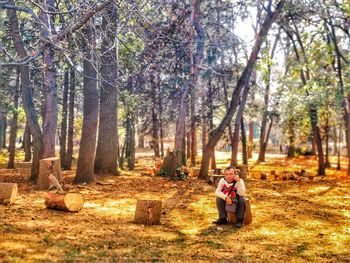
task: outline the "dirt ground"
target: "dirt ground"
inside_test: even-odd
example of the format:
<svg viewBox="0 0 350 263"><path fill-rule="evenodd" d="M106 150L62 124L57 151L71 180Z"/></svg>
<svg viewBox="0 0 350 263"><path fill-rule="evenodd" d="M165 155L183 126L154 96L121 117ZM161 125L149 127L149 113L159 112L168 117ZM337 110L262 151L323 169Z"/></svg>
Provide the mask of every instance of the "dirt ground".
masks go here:
<svg viewBox="0 0 350 263"><path fill-rule="evenodd" d="M29 164L18 163L15 170L5 169L5 158L0 158L0 182L15 182L19 184L19 194L16 204L10 206L0 205L0 262L350 262L350 177L345 176L346 159L342 160L344 169L340 172L332 168L326 172L330 175L324 177L312 177L301 180L276 181L270 176L265 180L252 178L253 171L295 171L302 168L313 174L317 161L313 158L288 159L277 155L269 155L266 163L258 165L250 164L250 174L246 182L253 213L253 223L237 230L233 225L216 226L211 223L218 217L215 205L214 186L193 177L183 181L172 181L165 178L153 176L142 176L141 172L153 165L150 157L139 155L136 172L123 171L121 176L110 176L98 177L94 183L74 187L73 191L83 193L85 200L84 208L79 213L69 213L45 209L44 202L47 192L34 190L34 186L28 183ZM137 199L155 199L163 201L163 212L160 225L148 226L133 223L135 208ZM74 175L74 171L63 171L64 181L70 184ZM221 154L218 163L223 167L227 165L229 155Z"/></svg>

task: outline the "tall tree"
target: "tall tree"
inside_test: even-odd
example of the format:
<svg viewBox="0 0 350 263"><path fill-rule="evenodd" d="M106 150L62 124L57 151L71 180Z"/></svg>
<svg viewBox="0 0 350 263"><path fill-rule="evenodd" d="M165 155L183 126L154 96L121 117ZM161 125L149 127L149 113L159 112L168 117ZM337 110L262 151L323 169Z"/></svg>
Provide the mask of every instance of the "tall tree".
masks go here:
<svg viewBox="0 0 350 263"><path fill-rule="evenodd" d="M55 156L55 138L57 126L58 111L57 106L56 74L54 55L52 44L48 42L43 49L43 56L44 80L43 87L42 91L44 99L43 106L43 121L42 125L43 137L43 148L42 157L44 158L51 157ZM51 39L55 33L55 29L54 22L55 16L51 13L55 11L55 0L45 0L43 6L39 14L39 18L42 23L43 27L43 39Z"/></svg>
<svg viewBox="0 0 350 263"><path fill-rule="evenodd" d="M101 50L102 54L101 59L101 67L100 72L101 80L100 103L99 129L98 136L98 140L95 163L95 172L101 174L118 174L117 165L118 141L117 120L118 98L118 89L117 85L118 71L118 54L116 37L118 18L118 12L117 5L113 4L105 9L102 20L102 27L106 30L102 36L102 46Z"/></svg>
<svg viewBox="0 0 350 263"><path fill-rule="evenodd" d="M84 72L83 83L84 104L83 109L83 122L82 133L80 142L79 155L77 166L77 171L74 180L75 183L79 183L90 182L94 180L94 163L96 147L97 126L98 120L98 97L97 82L96 59L95 32L93 28L93 22L89 21L82 30L84 38L83 45L83 52L84 56L83 61L83 68Z"/></svg>

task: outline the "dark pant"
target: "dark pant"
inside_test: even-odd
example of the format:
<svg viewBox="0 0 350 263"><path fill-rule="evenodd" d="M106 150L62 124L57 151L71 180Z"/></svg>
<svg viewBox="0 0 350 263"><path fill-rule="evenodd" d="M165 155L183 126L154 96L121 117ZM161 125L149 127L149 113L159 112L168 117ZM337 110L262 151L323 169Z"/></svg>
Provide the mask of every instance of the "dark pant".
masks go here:
<svg viewBox="0 0 350 263"><path fill-rule="evenodd" d="M235 212L237 220L238 219L242 219L244 218L245 206L245 197L240 197L242 196L238 197L238 202L236 208L236 212ZM225 208L226 204L225 200L222 199L217 197L216 199L216 203L217 209L219 213L219 218L227 218L227 213Z"/></svg>

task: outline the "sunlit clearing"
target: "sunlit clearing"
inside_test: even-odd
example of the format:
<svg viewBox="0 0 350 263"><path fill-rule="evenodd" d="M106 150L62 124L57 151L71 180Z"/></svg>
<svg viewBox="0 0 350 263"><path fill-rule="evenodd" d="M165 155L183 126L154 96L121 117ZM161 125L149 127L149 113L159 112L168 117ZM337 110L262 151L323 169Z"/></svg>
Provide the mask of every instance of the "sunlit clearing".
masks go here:
<svg viewBox="0 0 350 263"><path fill-rule="evenodd" d="M308 192L313 193L318 193L326 191L330 189L330 187L326 186L313 186L313 187L311 186L309 190L308 191Z"/></svg>

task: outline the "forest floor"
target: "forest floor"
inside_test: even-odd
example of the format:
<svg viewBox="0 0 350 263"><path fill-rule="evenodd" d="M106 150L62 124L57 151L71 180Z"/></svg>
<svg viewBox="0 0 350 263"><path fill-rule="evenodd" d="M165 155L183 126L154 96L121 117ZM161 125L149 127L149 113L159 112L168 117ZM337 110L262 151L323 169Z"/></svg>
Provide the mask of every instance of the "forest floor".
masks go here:
<svg viewBox="0 0 350 263"><path fill-rule="evenodd" d="M253 215L253 223L237 230L233 225L216 226L211 223L218 217L215 205L214 186L193 177L182 181L172 181L158 176L142 176L141 172L154 164L148 154L139 155L135 172L122 171L122 176L108 176L98 177L94 183L80 186L74 186L73 190L82 193L85 199L84 209L77 213L69 213L45 209L44 201L47 192L34 190L34 186L28 183L29 163L17 163L15 170L6 169L6 156L2 154L0 160L0 182L14 182L19 184L19 194L16 204L10 206L0 205L0 262L311 262L350 262L350 177L345 175L346 159L342 159L342 172L332 168L328 169L326 178L309 176L303 180L275 180L270 176L265 180L255 179L253 171L296 171L304 168L311 175L315 174L316 160L312 157L304 157L288 159L280 155L268 155L265 163L254 165L253 160L249 166L251 170L246 182ZM136 201L138 199L155 199L163 201L163 212L160 225L148 226L133 223ZM223 167L228 165L229 153L218 154L218 164ZM63 171L64 182L71 183L74 176L74 171Z"/></svg>

